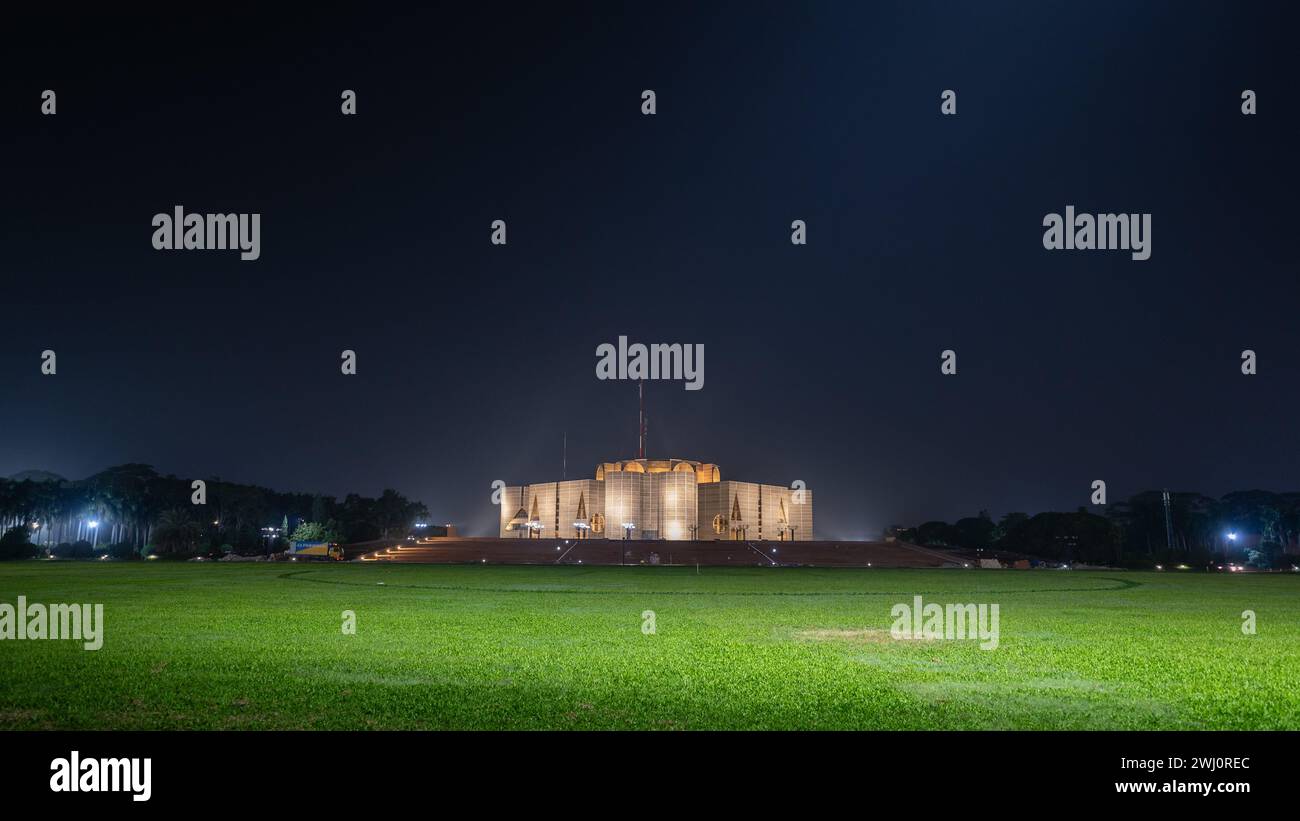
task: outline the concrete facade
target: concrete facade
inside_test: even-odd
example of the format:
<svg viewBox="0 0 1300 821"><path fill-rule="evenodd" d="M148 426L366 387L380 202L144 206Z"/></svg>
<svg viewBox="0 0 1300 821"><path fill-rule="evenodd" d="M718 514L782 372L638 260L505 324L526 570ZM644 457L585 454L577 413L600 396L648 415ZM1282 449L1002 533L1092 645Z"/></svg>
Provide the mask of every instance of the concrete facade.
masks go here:
<svg viewBox="0 0 1300 821"><path fill-rule="evenodd" d="M587 479L508 487L503 490L500 508L501 518L500 536L534 536L542 538L557 538L604 537L606 483ZM587 529L584 534L578 523L586 524Z"/></svg>
<svg viewBox="0 0 1300 821"><path fill-rule="evenodd" d="M676 459L658 460L640 459L599 464L595 479L573 480L503 488L500 509L500 537L702 540L734 540L813 541L812 491L772 485L721 480L720 470L715 464Z"/></svg>
<svg viewBox="0 0 1300 821"><path fill-rule="evenodd" d="M730 480L700 487L698 509L698 524L701 539L724 539L795 541L813 541L812 491L805 489L797 491L787 487Z"/></svg>

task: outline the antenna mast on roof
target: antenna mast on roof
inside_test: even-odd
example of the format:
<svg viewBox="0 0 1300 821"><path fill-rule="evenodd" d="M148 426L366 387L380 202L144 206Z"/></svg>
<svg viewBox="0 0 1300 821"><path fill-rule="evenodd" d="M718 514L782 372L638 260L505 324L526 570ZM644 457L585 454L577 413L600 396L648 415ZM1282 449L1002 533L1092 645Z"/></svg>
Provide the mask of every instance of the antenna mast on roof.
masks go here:
<svg viewBox="0 0 1300 821"><path fill-rule="evenodd" d="M646 459L646 454L645 448L647 435L647 424L645 408L644 391L644 380L641 380L638 385L639 399L639 419L638 442L638 459Z"/></svg>

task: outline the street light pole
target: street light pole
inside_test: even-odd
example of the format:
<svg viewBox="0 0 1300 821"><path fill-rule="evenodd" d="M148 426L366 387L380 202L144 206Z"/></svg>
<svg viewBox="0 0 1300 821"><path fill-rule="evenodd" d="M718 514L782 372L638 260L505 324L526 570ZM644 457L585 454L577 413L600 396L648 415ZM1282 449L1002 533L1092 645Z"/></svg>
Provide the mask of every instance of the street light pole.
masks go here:
<svg viewBox="0 0 1300 821"><path fill-rule="evenodd" d="M630 540L630 533L635 527L635 523L631 522L623 522L623 526L625 533L624 541ZM626 546L620 546L620 567L625 563Z"/></svg>

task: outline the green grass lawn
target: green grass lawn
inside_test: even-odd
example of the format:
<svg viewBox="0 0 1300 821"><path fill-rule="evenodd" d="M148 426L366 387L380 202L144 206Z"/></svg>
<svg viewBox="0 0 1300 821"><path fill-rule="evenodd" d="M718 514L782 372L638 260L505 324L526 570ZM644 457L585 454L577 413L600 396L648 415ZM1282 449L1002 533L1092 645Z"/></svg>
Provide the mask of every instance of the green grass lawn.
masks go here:
<svg viewBox="0 0 1300 821"><path fill-rule="evenodd" d="M0 641L0 728L208 729L359 728L791 729L1106 728L1300 728L1300 576L1048 571L625 568L28 562L0 563L0 602L96 602L104 604L105 644L92 653L71 641ZM918 594L933 603L998 603L1000 610L1000 646L982 651L975 641L900 641L890 637L890 608ZM1241 612L1256 611L1259 634L1243 636ZM344 609L357 613L356 635L341 631ZM655 635L641 632L645 610L655 611Z"/></svg>

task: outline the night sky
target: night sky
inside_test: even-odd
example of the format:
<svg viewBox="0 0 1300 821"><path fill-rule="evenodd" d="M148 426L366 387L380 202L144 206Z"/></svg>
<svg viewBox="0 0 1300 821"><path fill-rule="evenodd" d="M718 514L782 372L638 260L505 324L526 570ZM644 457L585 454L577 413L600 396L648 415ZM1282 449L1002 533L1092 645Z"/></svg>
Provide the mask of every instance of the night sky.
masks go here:
<svg viewBox="0 0 1300 821"><path fill-rule="evenodd" d="M218 477L305 492L376 494L390 485L473 534L496 532L490 485L559 479L566 430L569 478L590 477L597 463L636 455L636 385L595 379L596 346L617 340L705 345L705 389L650 382L650 455L717 462L726 478L812 487L819 537L875 538L884 526L989 512L1068 510L1087 503L1093 479L1107 480L1111 502L1143 489L1296 491L1300 371L1294 25L1264 4L898 4L598 4L468 12L460 4L416 14L315 10L290 17L210 6L191 23L170 14L8 19L0 65L0 476L36 468L79 479L113 464L141 461L182 477ZM192 211L261 213L262 258L243 263L234 251L155 252L150 218L179 204ZM1044 251L1042 218L1070 204L1085 212L1151 212L1153 253ZM940 92L957 90L958 116L940 116ZM341 350L358 352L358 376L340 375ZM507 220L509 245L489 244L492 220ZM58 375L40 375L40 351L57 351ZM941 376L939 353L957 351L959 374ZM357 90L358 115L340 114L341 90ZM808 222L808 246L789 243L793 219ZM58 92L58 114L41 116L40 91ZM1255 349L1260 373L1241 375L1240 352ZM657 92L658 114L640 114L642 89ZM1255 90L1259 114L1242 116L1240 93Z"/></svg>

